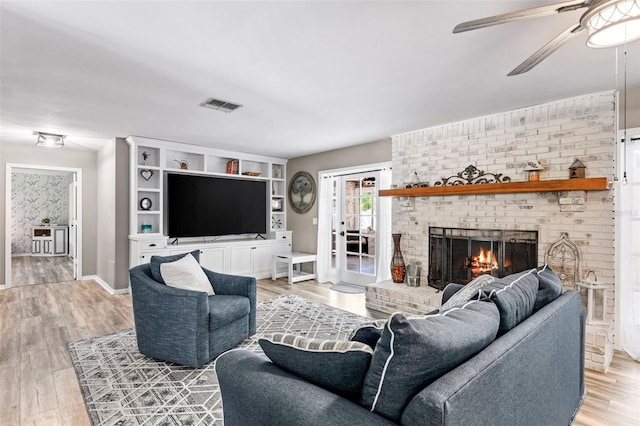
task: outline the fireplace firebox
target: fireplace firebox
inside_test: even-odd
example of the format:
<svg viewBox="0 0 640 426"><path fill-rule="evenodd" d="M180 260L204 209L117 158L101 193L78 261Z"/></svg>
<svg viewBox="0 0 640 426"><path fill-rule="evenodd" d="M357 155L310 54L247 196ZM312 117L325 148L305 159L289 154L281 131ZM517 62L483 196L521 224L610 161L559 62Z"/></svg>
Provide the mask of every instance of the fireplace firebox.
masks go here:
<svg viewBox="0 0 640 426"><path fill-rule="evenodd" d="M441 290L450 282L465 284L482 274L490 274L496 277L501 277L537 266L537 243L538 235L537 231L501 230L449 228L437 227L429 227L429 266L428 285Z"/></svg>

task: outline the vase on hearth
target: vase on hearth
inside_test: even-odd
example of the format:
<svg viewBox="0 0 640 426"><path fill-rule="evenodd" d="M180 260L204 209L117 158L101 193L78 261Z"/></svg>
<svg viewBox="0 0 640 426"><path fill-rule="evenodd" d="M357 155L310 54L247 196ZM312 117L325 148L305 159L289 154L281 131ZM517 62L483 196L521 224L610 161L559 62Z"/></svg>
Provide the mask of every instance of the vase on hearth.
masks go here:
<svg viewBox="0 0 640 426"><path fill-rule="evenodd" d="M391 263L391 273L392 279L394 283L403 283L405 279L406 271L406 266L401 251L400 242L402 234L392 234L393 242L394 246Z"/></svg>

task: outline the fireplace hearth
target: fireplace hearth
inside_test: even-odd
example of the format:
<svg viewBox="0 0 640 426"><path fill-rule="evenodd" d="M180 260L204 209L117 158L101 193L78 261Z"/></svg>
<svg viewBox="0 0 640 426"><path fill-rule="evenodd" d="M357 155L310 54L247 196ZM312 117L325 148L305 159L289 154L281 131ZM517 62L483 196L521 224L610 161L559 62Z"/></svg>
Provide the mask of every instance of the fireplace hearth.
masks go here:
<svg viewBox="0 0 640 426"><path fill-rule="evenodd" d="M537 245L538 235L537 231L473 229L429 227L429 266L428 285L441 290L450 282L465 284L482 274L490 274L498 278L537 266Z"/></svg>

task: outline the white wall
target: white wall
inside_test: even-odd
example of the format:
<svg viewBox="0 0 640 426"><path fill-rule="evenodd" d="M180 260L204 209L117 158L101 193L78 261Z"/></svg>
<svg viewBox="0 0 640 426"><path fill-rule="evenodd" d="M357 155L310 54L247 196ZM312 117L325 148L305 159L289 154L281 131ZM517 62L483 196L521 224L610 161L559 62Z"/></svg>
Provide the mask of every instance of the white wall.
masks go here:
<svg viewBox="0 0 640 426"><path fill-rule="evenodd" d="M570 166L577 157L587 166L586 177L605 177L612 182L614 176L616 111L614 92L603 92L544 104L401 134L392 138L393 184L403 187L417 171L421 180L432 184L439 179L457 174L471 164L486 172L503 174L515 181L528 180L523 170L528 160L539 160L545 168L540 179L568 179ZM429 226L464 228L538 230L538 263L545 264L545 251L566 232L579 248L582 261L579 274L583 279L589 269L595 271L601 284L607 284L605 319L614 322L614 190L586 192L543 192L531 194L501 194L437 197L393 198L393 230L402 234L402 248L405 262L421 264L428 271L429 240ZM587 366L604 370L612 353L610 327L587 330Z"/></svg>

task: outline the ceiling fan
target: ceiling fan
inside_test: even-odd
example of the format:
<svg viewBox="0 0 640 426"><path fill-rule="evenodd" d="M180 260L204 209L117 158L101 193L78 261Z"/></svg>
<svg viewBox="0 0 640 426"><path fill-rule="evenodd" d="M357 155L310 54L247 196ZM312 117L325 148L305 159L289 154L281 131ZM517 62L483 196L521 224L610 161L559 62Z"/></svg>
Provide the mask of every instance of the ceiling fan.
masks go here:
<svg viewBox="0 0 640 426"><path fill-rule="evenodd" d="M566 42L587 28L589 32L587 46L596 48L617 46L640 38L640 0L574 0L556 3L493 16L461 23L453 29L453 34L487 27L519 20L551 15L586 8L585 12L580 18L579 22L570 26L511 71L507 76L512 76L524 73L530 70L551 54Z"/></svg>

